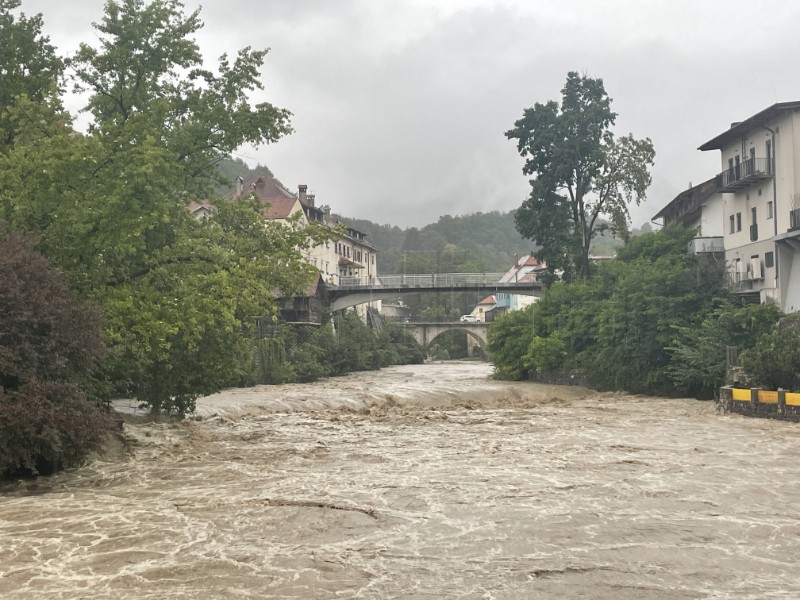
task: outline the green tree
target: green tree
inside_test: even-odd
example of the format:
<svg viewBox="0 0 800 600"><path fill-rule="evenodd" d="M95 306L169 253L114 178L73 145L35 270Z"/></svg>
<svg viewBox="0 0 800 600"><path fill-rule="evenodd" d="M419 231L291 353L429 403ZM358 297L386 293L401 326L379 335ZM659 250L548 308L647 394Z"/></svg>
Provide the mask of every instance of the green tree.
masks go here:
<svg viewBox="0 0 800 600"><path fill-rule="evenodd" d="M193 408L194 398L238 379L250 364L250 333L254 316L276 317L275 291L290 295L303 289L313 271L303 258L303 249L330 238L331 232L321 227L265 225L254 202L220 203L215 218L200 223L185 210L190 199L209 197L220 178L215 164L242 143L270 143L289 131L289 113L265 103L251 106L246 95L260 86L258 71L266 52L243 49L233 62L222 56L217 75L201 68L201 54L191 35L201 26L197 12L184 16L179 1L107 1L103 20L98 25L100 49L83 46L71 63L78 86L89 93L88 111L94 117L87 135L74 135L68 116L45 104L23 99L8 112L18 134L10 151L0 158L0 210L15 228L38 232L42 251L61 268L78 291L101 302L115 351L107 371L121 391L134 394L154 410L183 414Z"/></svg>
<svg viewBox="0 0 800 600"><path fill-rule="evenodd" d="M523 310L509 312L494 321L488 332L488 343L487 348L493 362L495 370L495 376L500 379L522 380L530 378L530 364L526 364L522 359L527 353L534 339L535 305L531 304Z"/></svg>
<svg viewBox="0 0 800 600"><path fill-rule="evenodd" d="M511 313L495 322L489 331L490 349L498 377L515 379L534 377L542 372L557 369L580 369L595 387L640 393L667 394L684 393L675 380L675 349L687 331L696 330L725 295L723 287L724 265L707 257L691 256L685 249L694 232L681 227L668 227L656 233L645 234L629 241L615 260L601 263L592 279L569 282L557 282L547 289L543 298L525 312ZM745 339L733 327L731 339ZM719 365L724 369L724 347ZM751 331L760 331L759 326L752 326Z"/></svg>
<svg viewBox="0 0 800 600"><path fill-rule="evenodd" d="M726 371L726 347L736 347L742 349L752 348L765 336L771 336L781 315L780 309L774 304L763 304L740 307L724 300L715 309L708 313L699 326L680 327L670 348L670 358L667 370L673 384L679 393L705 399L717 397L719 388L725 383Z"/></svg>
<svg viewBox="0 0 800 600"><path fill-rule="evenodd" d="M641 203L651 180L648 168L653 165L654 151L651 139L637 140L630 135L615 139L611 129L616 117L601 80L569 72L563 89L561 104L551 101L524 110L523 115L505 135L510 139L516 139L518 151L525 160L523 174L533 177L531 194L516 213L517 228L523 236L536 242L540 247L535 254L546 262L550 271L562 269L567 280L574 275L584 278L590 275L591 265L589 255L592 239L607 230L625 238L628 232L629 214L628 205L632 202Z"/></svg>
<svg viewBox="0 0 800 600"><path fill-rule="evenodd" d="M18 96L23 95L35 101L55 100L59 83L64 67L63 62L56 54L55 48L51 45L48 37L42 34L42 18L41 13L28 18L24 13L16 13L21 4L20 0L0 0L0 73L0 144L0 152L14 141L14 126L5 110L16 104Z"/></svg>
<svg viewBox="0 0 800 600"><path fill-rule="evenodd" d="M131 142L151 144L169 151L170 162L179 168L172 171L174 189L204 197L220 177L215 165L244 143L259 145L276 141L291 130L289 122L290 113L267 102L251 105L248 96L253 90L263 88L258 75L268 50L240 49L233 60L224 53L220 58L216 74L204 68L200 50L192 36L202 27L198 9L186 16L179 0L108 0L102 20L95 25L100 37L100 49L83 44L70 63L77 91L89 93L88 111L94 116L93 131L99 131L110 152L125 152Z"/></svg>
<svg viewBox="0 0 800 600"><path fill-rule="evenodd" d="M779 388L796 391L800 389L800 335L795 331L786 329L761 336L753 347L745 350L741 353L741 363L755 385L774 390Z"/></svg>

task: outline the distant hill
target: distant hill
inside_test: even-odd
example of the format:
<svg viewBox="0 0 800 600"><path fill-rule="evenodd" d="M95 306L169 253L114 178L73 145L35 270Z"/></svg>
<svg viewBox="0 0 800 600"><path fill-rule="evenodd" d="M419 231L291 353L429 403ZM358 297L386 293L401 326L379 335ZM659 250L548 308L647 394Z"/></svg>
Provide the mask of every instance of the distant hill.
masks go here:
<svg viewBox="0 0 800 600"><path fill-rule="evenodd" d="M407 273L420 272L447 272L450 268L457 272L504 272L512 266L515 254L521 256L531 253L537 248L531 241L523 238L517 231L514 224L514 211L504 212L495 211L487 213L479 212L462 216L443 216L435 223L419 228L402 229L396 226L382 225L366 220L347 217L338 217L344 222L367 235L368 241L378 248L378 271L385 274L403 272L403 261L405 256ZM614 256L623 241L609 234L596 238L592 245L592 254L600 256ZM646 222L640 229L634 228L631 233L637 235L652 230Z"/></svg>
<svg viewBox="0 0 800 600"><path fill-rule="evenodd" d="M514 255L523 256L535 251L536 246L517 232L514 222L515 211L480 212L459 216L442 215L437 222L418 228L401 229L397 226L377 224L371 221L352 217L338 216L341 221L367 235L367 241L378 249L378 273L481 272L505 272L513 265ZM239 158L223 160L218 166L219 172L227 183L218 190L221 195L231 190L237 177L241 176L245 180L257 175L274 176L268 167L259 164L252 168ZM596 238L592 245L592 255L613 256L622 244L620 239L607 235ZM651 230L646 222L640 229L632 229L632 236Z"/></svg>
<svg viewBox="0 0 800 600"><path fill-rule="evenodd" d="M522 255L527 254L533 249L531 243L520 236L514 225L514 212L493 212L452 217L448 215L442 216L437 222L421 228L401 229L397 226L381 225L365 220L348 217L339 217L342 221L367 235L368 241L378 248L378 271L384 273L402 272L403 260L406 259L406 272L445 272L445 267L461 272L476 271L506 271L512 266L514 254Z"/></svg>

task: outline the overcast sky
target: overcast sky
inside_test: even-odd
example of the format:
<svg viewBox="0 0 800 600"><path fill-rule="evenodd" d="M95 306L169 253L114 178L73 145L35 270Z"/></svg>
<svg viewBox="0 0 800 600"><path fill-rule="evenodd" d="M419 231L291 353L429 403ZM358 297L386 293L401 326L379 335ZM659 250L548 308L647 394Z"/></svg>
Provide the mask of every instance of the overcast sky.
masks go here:
<svg viewBox="0 0 800 600"><path fill-rule="evenodd" d="M303 183L338 214L406 227L434 223L440 216L515 209L527 197L529 186L515 145L502 134L534 103L557 99L570 69L602 78L618 115L615 132L653 139L657 156L647 203L631 209L634 227L648 221L679 192L721 171L718 152L699 152L697 147L737 122L776 102L800 100L800 2L749 0L578 0L206 0L201 15L206 25L197 38L206 59L214 61L223 52L234 54L240 47L271 48L263 72L264 93L256 97L292 111L295 133L273 145L241 149L239 156L248 162L266 164L290 190ZM25 13L43 12L46 32L62 54L72 54L80 42L97 42L91 23L102 18L103 0L22 0ZM190 0L184 2L189 11L200 4Z"/></svg>

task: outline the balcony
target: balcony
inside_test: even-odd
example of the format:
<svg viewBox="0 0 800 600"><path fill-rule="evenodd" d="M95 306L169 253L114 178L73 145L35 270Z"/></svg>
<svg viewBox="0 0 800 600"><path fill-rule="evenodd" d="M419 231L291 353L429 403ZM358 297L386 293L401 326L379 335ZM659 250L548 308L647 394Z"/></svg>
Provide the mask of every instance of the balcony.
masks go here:
<svg viewBox="0 0 800 600"><path fill-rule="evenodd" d="M799 229L800 229L800 209L791 209L790 212L790 224L789 231L793 231Z"/></svg>
<svg viewBox="0 0 800 600"><path fill-rule="evenodd" d="M720 254L724 253L724 243L722 237L697 237L689 242L688 249L690 254L712 253L716 253Z"/></svg>
<svg viewBox="0 0 800 600"><path fill-rule="evenodd" d="M725 193L734 192L749 186L759 181L772 178L774 173L773 165L771 160L764 158L750 158L735 166L724 171L716 176L716 181L717 191Z"/></svg>

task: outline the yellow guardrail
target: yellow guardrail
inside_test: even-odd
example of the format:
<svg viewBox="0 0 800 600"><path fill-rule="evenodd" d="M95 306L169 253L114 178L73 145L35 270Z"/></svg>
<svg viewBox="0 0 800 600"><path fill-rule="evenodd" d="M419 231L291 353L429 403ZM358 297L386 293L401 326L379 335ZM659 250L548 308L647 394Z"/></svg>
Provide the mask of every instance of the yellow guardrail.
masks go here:
<svg viewBox="0 0 800 600"><path fill-rule="evenodd" d="M785 404L788 406L800 406L800 393L785 393Z"/></svg>
<svg viewBox="0 0 800 600"><path fill-rule="evenodd" d="M750 388L731 388L731 400L738 402L751 402L752 398L752 393ZM757 395L757 399L759 403L768 404L778 404L778 392L769 390L758 390ZM800 393L788 392L784 392L785 406L800 406Z"/></svg>
<svg viewBox="0 0 800 600"><path fill-rule="evenodd" d="M751 402L751 389L733 388L732 391L732 398L734 401L738 401Z"/></svg>
<svg viewBox="0 0 800 600"><path fill-rule="evenodd" d="M774 391L768 391L760 390L758 393L758 402L762 403L773 404L778 404L778 392Z"/></svg>

